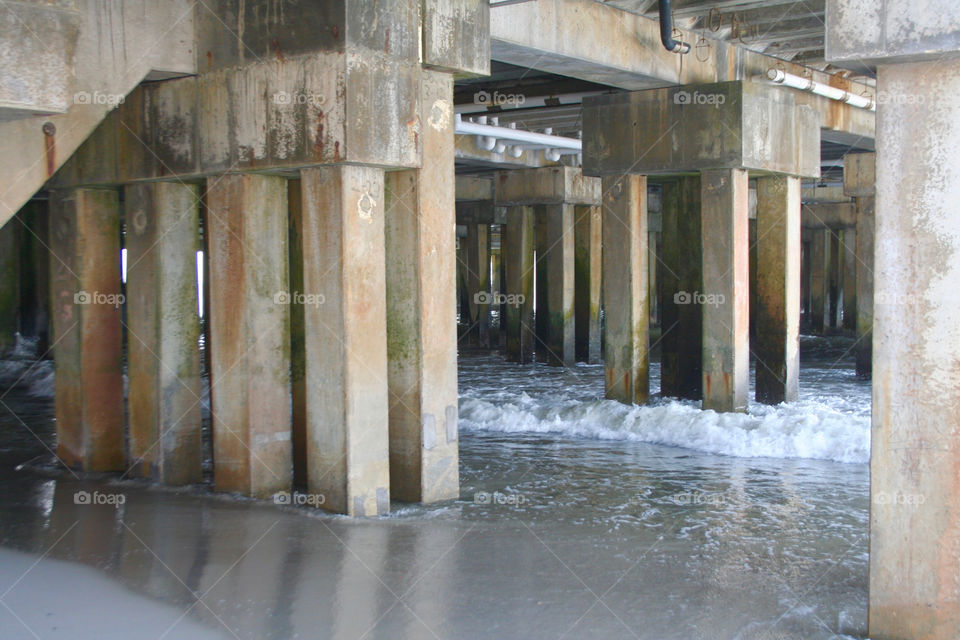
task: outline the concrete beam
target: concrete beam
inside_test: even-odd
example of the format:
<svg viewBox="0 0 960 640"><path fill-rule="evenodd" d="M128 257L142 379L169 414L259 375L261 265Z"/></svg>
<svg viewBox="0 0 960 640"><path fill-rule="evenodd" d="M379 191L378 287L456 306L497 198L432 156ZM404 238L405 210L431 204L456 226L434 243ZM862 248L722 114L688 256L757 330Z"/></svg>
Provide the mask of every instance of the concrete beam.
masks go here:
<svg viewBox="0 0 960 640"><path fill-rule="evenodd" d="M427 67L470 75L485 76L490 74L490 11L488 0L425 0L422 4L422 62Z"/></svg>
<svg viewBox="0 0 960 640"><path fill-rule="evenodd" d="M856 197L866 197L876 195L876 153L851 153L844 156L844 181L843 190L845 195Z"/></svg>
<svg viewBox="0 0 960 640"><path fill-rule="evenodd" d="M598 205L601 200L601 184L598 178L585 176L579 168L561 166L536 169L498 172L494 183L496 204L501 205L560 204Z"/></svg>
<svg viewBox="0 0 960 640"><path fill-rule="evenodd" d="M455 198L457 202L464 201L490 201L494 200L494 183L492 177L486 177L463 175L457 175L455 183Z"/></svg>
<svg viewBox="0 0 960 640"><path fill-rule="evenodd" d="M721 412L742 411L746 409L749 386L749 283L748 180L747 171L740 169L701 171L701 210L704 298L702 302L703 322L703 408Z"/></svg>
<svg viewBox="0 0 960 640"><path fill-rule="evenodd" d="M605 397L629 404L645 404L649 398L649 340L647 232L646 218L647 178L638 174L603 178L602 230L603 234L603 296L605 307Z"/></svg>
<svg viewBox="0 0 960 640"><path fill-rule="evenodd" d="M119 471L125 467L123 382L122 375L122 303L120 272L120 219L119 196L115 190L79 190L51 191L50 210L50 253L53 343L55 347L55 411L57 434L57 456L66 466L87 471Z"/></svg>
<svg viewBox="0 0 960 640"><path fill-rule="evenodd" d="M208 180L206 195L206 229L208 237L210 293L209 304L209 347L211 355L211 394L215 489L263 498L291 488L291 430L289 304L293 292L289 291L288 262L287 183L281 177L237 174Z"/></svg>
<svg viewBox="0 0 960 640"><path fill-rule="evenodd" d="M308 491L325 496L323 508L357 517L388 514L390 508L389 419L384 226L384 173L376 168L349 165L301 171L303 195L304 288L308 295L315 295L317 304L305 306L308 442Z"/></svg>
<svg viewBox="0 0 960 640"><path fill-rule="evenodd" d="M388 367L390 484L393 497L410 502L434 502L459 497L457 356L456 301L456 255L453 213L455 198L452 121L448 119L423 130L424 162L422 169L387 173L385 184L386 317ZM421 103L429 110L437 103L452 104L452 78L438 72L422 85Z"/></svg>
<svg viewBox="0 0 960 640"><path fill-rule="evenodd" d="M198 343L200 333L196 262L199 245L199 188L195 185L161 182L128 186L125 190L127 269L127 322L129 377L129 446L132 474L172 485L202 482L201 404L202 388L200 354Z"/></svg>
<svg viewBox="0 0 960 640"><path fill-rule="evenodd" d="M495 206L493 200L485 201L467 201L455 203L456 217L456 225L502 224L506 223L507 212L506 207L499 206Z"/></svg>
<svg viewBox="0 0 960 640"><path fill-rule="evenodd" d="M804 228L818 229L829 228L851 228L856 226L856 214L854 204L849 198L846 202L807 204L802 205L801 223Z"/></svg>
<svg viewBox="0 0 960 640"><path fill-rule="evenodd" d="M738 168L810 177L820 176L820 141L817 114L807 107L796 104L794 95L787 89L749 82L725 82L586 97L583 109L584 137L583 170L586 175L608 175L626 172L649 174L672 174L709 169ZM655 128L648 123L660 123Z"/></svg>

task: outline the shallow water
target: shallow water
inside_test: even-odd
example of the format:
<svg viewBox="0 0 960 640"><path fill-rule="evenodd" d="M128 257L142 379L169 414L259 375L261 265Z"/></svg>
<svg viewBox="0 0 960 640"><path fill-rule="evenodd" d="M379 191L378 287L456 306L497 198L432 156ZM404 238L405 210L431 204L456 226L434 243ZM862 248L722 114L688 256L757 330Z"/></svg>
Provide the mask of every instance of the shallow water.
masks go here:
<svg viewBox="0 0 960 640"><path fill-rule="evenodd" d="M394 504L390 517L361 521L208 493L203 487L174 491L116 479L84 480L45 470L52 438L52 402L44 393L44 370L28 373L0 402L0 605L0 638L110 638L119 620L149 637L330 638L722 638L751 639L863 637L866 621L869 420L869 384L854 380L848 340L804 339L801 401L774 408L752 406L748 416L721 417L688 404L656 399L653 407L633 408L602 400L602 367L581 365L573 369L509 365L493 354L461 357L461 500L432 506ZM76 504L77 491L123 497L123 504ZM0 393L25 371L23 362L0 366ZM56 562L87 564L108 582L88 587L90 578Z"/></svg>

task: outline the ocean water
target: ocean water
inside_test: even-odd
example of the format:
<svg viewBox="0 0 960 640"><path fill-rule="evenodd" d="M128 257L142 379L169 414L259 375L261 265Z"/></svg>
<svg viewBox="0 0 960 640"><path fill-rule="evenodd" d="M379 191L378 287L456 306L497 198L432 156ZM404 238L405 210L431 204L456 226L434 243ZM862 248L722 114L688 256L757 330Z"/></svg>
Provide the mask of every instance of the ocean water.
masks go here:
<svg viewBox="0 0 960 640"><path fill-rule="evenodd" d="M496 354L462 353L460 360L461 494L458 500L432 505L393 504L390 516L360 522L315 511L211 493L209 486L168 489L111 477L79 478L53 467L52 367L32 360L28 348L0 365L0 573L0 593L17 616L0 606L0 638L110 638L135 611L148 637L328 638L597 638L781 640L866 637L870 385L854 378L850 340L803 338L800 400L775 407L752 405L747 414L723 415L701 411L696 404L655 397L650 406L630 407L603 399L603 367L581 365L568 369L506 363ZM122 505L78 505L77 491L124 496ZM658 391L658 368L653 365L651 387Z"/></svg>

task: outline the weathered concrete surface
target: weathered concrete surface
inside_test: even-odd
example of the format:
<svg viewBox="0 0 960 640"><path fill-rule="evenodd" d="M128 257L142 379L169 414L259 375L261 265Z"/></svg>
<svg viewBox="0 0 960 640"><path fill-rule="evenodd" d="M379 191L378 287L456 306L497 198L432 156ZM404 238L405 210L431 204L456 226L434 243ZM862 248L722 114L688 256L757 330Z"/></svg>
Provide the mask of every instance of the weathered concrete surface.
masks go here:
<svg viewBox="0 0 960 640"><path fill-rule="evenodd" d="M824 203L806 204L802 205L801 221L802 227L815 229L856 227L856 218L854 204L848 197L847 202Z"/></svg>
<svg viewBox="0 0 960 640"><path fill-rule="evenodd" d="M458 437L457 338L455 311L456 273L454 202L453 122L448 118L423 130L424 161L422 169L387 173L385 182L386 314L388 368L390 485L393 498L411 502L432 502L456 498L459 494ZM421 102L428 113L433 108L452 109L452 79L446 74L434 73L422 85Z"/></svg>
<svg viewBox="0 0 960 640"><path fill-rule="evenodd" d="M488 0L427 0L421 3L422 39L422 61L425 66L453 72L484 76L490 74L490 10Z"/></svg>
<svg viewBox="0 0 960 640"><path fill-rule="evenodd" d="M21 298L21 263L20 248L23 242L24 232L23 225L20 220L13 219L0 228L0 356L15 346L16 334L20 328Z"/></svg>
<svg viewBox="0 0 960 640"><path fill-rule="evenodd" d="M768 176L757 179L758 210L757 223L757 310L756 401L772 404L797 400L799 367L800 272L800 182L798 178L787 176Z"/></svg>
<svg viewBox="0 0 960 640"><path fill-rule="evenodd" d="M601 199L601 184L598 178L585 176L579 168L560 166L525 170L499 171L494 181L495 201L499 205L563 204L599 205Z"/></svg>
<svg viewBox="0 0 960 640"><path fill-rule="evenodd" d="M455 182L455 198L457 202L466 201L492 201L494 198L494 183L493 178L481 176L457 175Z"/></svg>
<svg viewBox="0 0 960 640"><path fill-rule="evenodd" d="M876 639L913 638L944 640L956 637L960 624L960 573L956 570L960 548L960 486L957 481L960 456L960 298L956 293L960 275L960 217L956 216L960 192L960 104L960 62L955 58L926 63L882 65L878 68L878 88L893 98L878 110L876 169L877 173L873 393L871 469L869 636ZM956 28L958 5L939 3L945 14L925 16ZM921 40L923 47L939 48L937 37ZM912 104L896 97L916 96ZM911 5L921 10L930 3L921 2Z"/></svg>
<svg viewBox="0 0 960 640"><path fill-rule="evenodd" d="M599 205L591 206L579 205L574 208L575 224L575 350L576 360L593 364L599 363L601 358L601 342L600 319L602 276L602 210Z"/></svg>
<svg viewBox="0 0 960 640"><path fill-rule="evenodd" d="M208 181L205 200L208 238L210 291L209 306L209 346L211 354L211 395L214 462L214 482L216 489L260 497L291 489L290 319L288 265L287 183L281 177L240 174L222 176Z"/></svg>
<svg viewBox="0 0 960 640"><path fill-rule="evenodd" d="M312 169L301 171L303 219L304 292L315 297L315 304L305 304L308 453L308 491L324 496L323 508L353 516L385 515L390 509L389 424L384 224L384 173L376 168L347 165Z"/></svg>
<svg viewBox="0 0 960 640"><path fill-rule="evenodd" d="M662 246L660 302L661 322L661 393L665 396L697 400L702 397L702 310L692 297L695 293L703 293L701 207L700 179L696 176L690 176L663 183Z"/></svg>
<svg viewBox="0 0 960 640"><path fill-rule="evenodd" d="M819 229L812 232L812 236L809 247L810 253L809 271L810 291L809 321L811 330L815 333L823 333L826 326L826 320L828 308L828 277L827 270L828 248L828 229Z"/></svg>
<svg viewBox="0 0 960 640"><path fill-rule="evenodd" d="M139 86L105 121L54 178L57 184L110 184L177 176L185 180L236 170L292 169L344 162L366 163L394 167L419 167L421 129L429 124L420 120L418 86L421 72L418 64L383 55L348 53L317 53L207 72L198 76ZM428 118L452 119L452 111L432 113Z"/></svg>
<svg viewBox="0 0 960 640"><path fill-rule="evenodd" d="M129 450L131 474L174 485L195 483L202 481L201 406L202 387L200 355L196 253L199 248L199 188L195 185L159 182L151 184L130 185L125 190L127 269L127 329L129 385Z"/></svg>
<svg viewBox="0 0 960 640"><path fill-rule="evenodd" d="M460 201L455 203L456 215L456 224L466 226L477 225L504 224L506 221L506 207L495 206L493 200L483 200L481 201Z"/></svg>
<svg viewBox="0 0 960 640"><path fill-rule="evenodd" d="M857 281L858 257L856 253L856 226L841 229L842 261L841 285L842 293L842 328L846 331L856 331L857 303Z"/></svg>
<svg viewBox="0 0 960 640"><path fill-rule="evenodd" d="M605 397L626 403L643 404L649 399L649 355L648 351L649 325L646 241L647 231L647 180L645 176L629 175L603 179L602 229L603 237L603 296L605 308Z"/></svg>
<svg viewBox="0 0 960 640"><path fill-rule="evenodd" d="M794 95L787 89L749 82L723 82L586 97L583 103L583 172L588 175L608 175L626 172L647 174L691 172L703 169L740 168L810 177L820 177L820 132L816 113L807 107L796 104ZM655 127L648 126L650 122L660 123Z"/></svg>
<svg viewBox="0 0 960 640"><path fill-rule="evenodd" d="M876 153L851 153L844 156L844 176L843 191L845 195L856 197L873 196L876 192Z"/></svg>
<svg viewBox="0 0 960 640"><path fill-rule="evenodd" d="M471 344L489 347L490 304L491 300L490 281L489 230L488 224L474 224L467 227L467 291L469 298L469 331Z"/></svg>
<svg viewBox="0 0 960 640"><path fill-rule="evenodd" d="M593 0L535 0L528 2L495 7L491 11L491 56L496 60L631 90L637 90L675 85L751 79L765 74L769 68L776 67L799 76L811 75L817 81L856 93L874 93L872 87L786 61L761 54L727 42L710 40L710 47L703 62L695 55L678 56L665 50L660 42L658 22ZM797 104L807 104L818 112L825 136L837 141L845 139L850 143L858 139L867 144L873 139L874 113L808 93L796 92ZM683 31L680 36L688 42L696 42L697 33Z"/></svg>
<svg viewBox="0 0 960 640"><path fill-rule="evenodd" d="M826 57L830 62L862 73L865 69L888 62L927 61L936 62L960 51L960 6L948 1L938 0L884 0L880 2L865 0L834 0L826 3Z"/></svg>
<svg viewBox="0 0 960 640"><path fill-rule="evenodd" d="M194 73L194 3L184 0L158 3L151 0L131 0L120 3L91 0L55 0L43 3L29 2L5 3L0 11L0 27L6 30L0 75L16 85L17 102L33 104L50 115L41 120L31 116L0 122L0 183L6 185L0 197L0 225L11 217L78 148L116 104L143 80ZM51 136L44 133L43 126L52 124ZM61 75L63 64L71 67Z"/></svg>
<svg viewBox="0 0 960 640"><path fill-rule="evenodd" d="M818 185L811 185L802 187L801 196L803 204L813 204L843 202L850 202L849 198L843 191L843 187L839 185L824 186Z"/></svg>
<svg viewBox="0 0 960 640"><path fill-rule="evenodd" d="M307 485L307 423L306 412L307 398L306 381L305 324L304 299L290 299L291 390L292 420L291 434L293 475L293 482L296 487L303 487ZM292 292L304 292L303 274L303 238L302 186L299 179L290 179L288 183L288 227L289 287Z"/></svg>
<svg viewBox="0 0 960 640"><path fill-rule="evenodd" d="M538 338L537 349L538 359L554 366L572 366L575 362L575 339L576 335L574 302L575 286L575 257L574 204L551 204L537 207L537 224L543 226L542 243L537 246L537 261L541 266L537 273L536 307L537 311Z"/></svg>
<svg viewBox="0 0 960 640"><path fill-rule="evenodd" d="M827 291L828 295L827 302L828 310L825 322L830 329L835 330L840 326L840 302L841 254L842 248L839 231L835 229L828 229Z"/></svg>
<svg viewBox="0 0 960 640"><path fill-rule="evenodd" d="M856 199L856 216L857 220L856 235L857 258L856 285L857 308L856 332L857 336L856 351L856 373L859 378L870 379L872 375L872 364L875 278L874 273L876 227L875 217L876 201L875 196L865 196Z"/></svg>
<svg viewBox="0 0 960 640"><path fill-rule="evenodd" d="M55 346L55 407L57 431L57 456L67 466L88 471L121 471L125 466L120 277L120 213L118 192L111 190L78 190L51 191L50 212L50 259L51 263L52 339Z"/></svg>
<svg viewBox="0 0 960 640"><path fill-rule="evenodd" d="M130 428L129 442L131 475L149 478L167 484L189 484L203 480L203 456L200 437L202 382L200 376L200 318L197 307L197 251L200 245L199 226L200 193L197 186L171 182L158 182L153 184L129 185L125 191L127 270L127 343L130 384L128 393Z"/></svg>
<svg viewBox="0 0 960 640"><path fill-rule="evenodd" d="M528 206L508 208L507 222L502 240L503 254L506 272L505 283L506 294L513 297L505 304L503 319L506 325L506 359L511 362L524 363L532 363L535 339L533 323L534 281L534 209Z"/></svg>
<svg viewBox="0 0 960 640"><path fill-rule="evenodd" d="M702 306L703 318L703 408L724 412L746 410L749 385L749 291L748 176L744 169L701 171L701 217L704 293L707 297Z"/></svg>

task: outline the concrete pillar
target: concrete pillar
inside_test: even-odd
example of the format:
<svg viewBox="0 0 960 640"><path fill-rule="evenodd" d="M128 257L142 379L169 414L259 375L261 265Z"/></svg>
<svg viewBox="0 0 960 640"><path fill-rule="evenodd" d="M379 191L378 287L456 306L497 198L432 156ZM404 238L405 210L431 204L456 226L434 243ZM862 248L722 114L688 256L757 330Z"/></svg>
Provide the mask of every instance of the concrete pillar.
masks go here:
<svg viewBox="0 0 960 640"><path fill-rule="evenodd" d="M506 358L508 362L527 363L532 362L534 347L533 308L534 264L534 209L528 205L508 208L506 229L503 240L506 274L506 292L511 301L505 305L504 317L506 325Z"/></svg>
<svg viewBox="0 0 960 640"><path fill-rule="evenodd" d="M756 351L753 345L756 337L757 327L757 312L759 307L758 292L758 264L759 260L757 222L756 218L748 220L749 250L749 316L748 323L751 346L751 350L755 356ZM750 190L755 193L754 189Z"/></svg>
<svg viewBox="0 0 960 640"><path fill-rule="evenodd" d="M111 190L76 189L50 192L50 264L53 331L51 340L55 346L55 411L57 434L57 455L67 466L88 471L111 471L124 469L124 413L122 367L122 305L120 269L120 213L118 192Z"/></svg>
<svg viewBox="0 0 960 640"><path fill-rule="evenodd" d="M304 307L305 297L291 296L290 303L291 386L292 423L291 430L293 481L295 487L305 487L307 483L306 359L305 348L305 315ZM302 185L300 179L290 179L288 183L288 221L289 287L291 292L301 293L305 291L303 281L303 248Z"/></svg>
<svg viewBox="0 0 960 640"><path fill-rule="evenodd" d="M856 230L852 227L846 227L841 230L842 258L841 296L842 300L842 328L846 331L856 332L856 325L857 294L856 296L857 282L856 276L858 260L856 252Z"/></svg>
<svg viewBox="0 0 960 640"><path fill-rule="evenodd" d="M802 315L801 332L810 332L811 300L811 257L812 229L802 228L801 231L801 309Z"/></svg>
<svg viewBox="0 0 960 640"><path fill-rule="evenodd" d="M665 183L663 187L662 249L661 324L661 392L664 396L700 400L702 393L702 308L693 297L703 292L701 229L701 189L699 177L684 177L675 182Z"/></svg>
<svg viewBox="0 0 960 640"><path fill-rule="evenodd" d="M703 315L703 408L725 412L746 410L749 385L749 243L748 226L749 208L747 171L740 169L701 171L701 212L704 297L700 302Z"/></svg>
<svg viewBox="0 0 960 640"><path fill-rule="evenodd" d="M128 184L125 188L127 271L127 309L129 448L131 475L150 478L166 484L188 484L202 481L201 406L202 388L200 354L196 253L199 248L199 190L197 186L174 182Z"/></svg>
<svg viewBox="0 0 960 640"><path fill-rule="evenodd" d="M20 296L21 305L20 330L22 334L37 340L37 357L50 357L49 349L50 299L50 263L47 201L36 200L27 204L17 215L25 225L22 232Z"/></svg>
<svg viewBox="0 0 960 640"><path fill-rule="evenodd" d="M407 502L432 502L459 497L457 351L455 315L455 191L453 119L447 118L440 121L432 120L422 131L423 165L419 170L400 171L386 175L385 249L389 412L389 480L392 496ZM452 112L452 78L444 73L424 73L421 102L437 110L439 103Z"/></svg>
<svg viewBox="0 0 960 640"><path fill-rule="evenodd" d="M535 340L535 357L537 362L546 363L550 361L547 345L547 338L549 330L549 319L547 297L548 278L546 257L548 253L549 245L547 239L546 211L542 205L534 206L535 275L535 324L534 328Z"/></svg>
<svg viewBox="0 0 960 640"><path fill-rule="evenodd" d="M302 170L304 281L304 292L315 297L316 304L305 304L308 486L311 493L324 495L324 508L353 516L381 515L389 512L390 502L388 377L384 226L384 178L382 170L356 165L341 165Z"/></svg>
<svg viewBox="0 0 960 640"><path fill-rule="evenodd" d="M543 329L541 341L537 343L538 359L554 366L569 366L575 364L574 265L575 234L574 229L574 204L557 204L540 206L544 244L539 247L537 260L543 267L538 271L537 302L538 327ZM545 352L545 360L540 357L539 352Z"/></svg>
<svg viewBox="0 0 960 640"><path fill-rule="evenodd" d="M290 315L291 292L289 288L287 180L274 176L246 174L220 176L208 179L206 195L210 291L209 312L214 479L215 489L260 497L291 489Z"/></svg>
<svg viewBox="0 0 960 640"><path fill-rule="evenodd" d="M823 334L826 326L825 321L827 309L827 252L828 238L826 229L813 229L810 246L810 330L816 334Z"/></svg>
<svg viewBox="0 0 960 640"><path fill-rule="evenodd" d="M602 184L603 202L602 232L603 236L603 296L605 307L605 397L626 403L643 404L649 399L648 309L647 249L647 177L639 175L627 175L619 177L605 177Z"/></svg>
<svg viewBox="0 0 960 640"><path fill-rule="evenodd" d="M600 206L575 206L575 303L576 360L593 364L600 362L600 318L602 235L602 211Z"/></svg>
<svg viewBox="0 0 960 640"><path fill-rule="evenodd" d="M470 316L469 321L470 344L490 348L489 326L490 322L490 273L489 224L472 224L467 226L467 275Z"/></svg>
<svg viewBox="0 0 960 640"><path fill-rule="evenodd" d="M877 294L873 311L873 382L870 534L869 635L873 639L916 638L943 640L956 638L960 629L960 523L958 470L960 466L960 296L960 217L956 214L960 190L960 103L953 97L960 93L960 59L934 55L930 62L878 65L877 90L889 99L877 107L876 193L874 274ZM955 45L959 14L957 5L945 5L939 23L950 27L949 41ZM857 202L858 214L867 219L872 201Z"/></svg>
<svg viewBox="0 0 960 640"><path fill-rule="evenodd" d="M659 313L660 303L657 274L660 269L660 255L659 242L660 232L648 231L648 238L647 248L648 258L648 299L650 319L650 326L656 325L659 326Z"/></svg>
<svg viewBox="0 0 960 640"><path fill-rule="evenodd" d="M756 320L757 324L756 373L756 401L772 404L796 401L798 390L799 358L801 191L800 179L792 176L775 175L758 178L757 183L757 263Z"/></svg>
<svg viewBox="0 0 960 640"><path fill-rule="evenodd" d="M0 357L15 346L16 335L20 327L21 299L20 293L21 275L21 259L20 252L23 224L19 218L12 218L0 228Z"/></svg>
<svg viewBox="0 0 960 640"><path fill-rule="evenodd" d="M857 301L856 322L857 341L856 346L856 375L860 378L869 380L872 376L872 364L874 309L874 274L875 218L876 200L874 196L864 196L855 198L856 218L857 223L856 238L857 253L856 290Z"/></svg>
<svg viewBox="0 0 960 640"><path fill-rule="evenodd" d="M828 280L827 297L828 312L824 323L831 329L836 331L840 326L841 307L840 309L841 298L840 293L841 289L842 249L839 230L834 228L827 229L828 245L827 282Z"/></svg>

